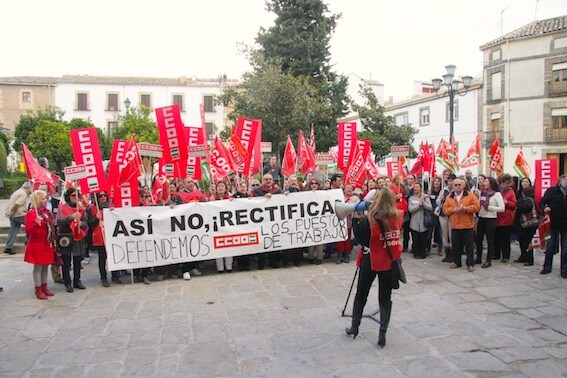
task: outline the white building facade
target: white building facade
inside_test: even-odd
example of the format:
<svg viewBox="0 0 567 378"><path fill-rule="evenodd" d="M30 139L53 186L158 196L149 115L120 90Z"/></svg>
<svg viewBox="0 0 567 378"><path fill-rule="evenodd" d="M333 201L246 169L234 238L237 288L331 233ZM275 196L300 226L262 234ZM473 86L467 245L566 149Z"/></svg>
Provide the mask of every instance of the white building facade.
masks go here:
<svg viewBox="0 0 567 378"><path fill-rule="evenodd" d="M226 78L216 79L166 78L92 76L86 75L64 75L57 83L55 89L55 105L65 111L65 120L76 118L89 119L95 126L102 129L106 135L112 135L112 131L116 126L128 107L138 107L142 104L152 109L167 106L173 104L178 104L181 111L181 117L185 125L201 125L200 104L204 104L207 129L210 140L219 133L226 123L224 107L214 105L214 97L220 94L227 82ZM154 120L156 113L151 113Z"/></svg>
<svg viewBox="0 0 567 378"><path fill-rule="evenodd" d="M523 146L524 154L533 172L535 159L558 159L561 173L567 172L567 15L540 21L535 21L488 43L480 47L483 54L485 91L482 113L483 147L488 149L494 138L499 138L504 157L504 171L513 172L514 161L520 147Z"/></svg>
<svg viewBox="0 0 567 378"><path fill-rule="evenodd" d="M417 152L423 142L433 143L436 150L441 138L449 142L450 119L449 114L449 98L441 90L438 96L434 94L416 97L408 100L392 104L386 106L385 115L394 117L396 125L410 124L419 130L414 139L413 146ZM480 126L480 116L479 112L482 102L482 86L478 82L474 82L464 96L455 95L454 102L454 135L457 146L460 162L465 156L473 142ZM474 174L481 173L478 166L470 167ZM410 168L414 161L410 160ZM437 169L443 169L438 164ZM464 174L464 168L460 173Z"/></svg>

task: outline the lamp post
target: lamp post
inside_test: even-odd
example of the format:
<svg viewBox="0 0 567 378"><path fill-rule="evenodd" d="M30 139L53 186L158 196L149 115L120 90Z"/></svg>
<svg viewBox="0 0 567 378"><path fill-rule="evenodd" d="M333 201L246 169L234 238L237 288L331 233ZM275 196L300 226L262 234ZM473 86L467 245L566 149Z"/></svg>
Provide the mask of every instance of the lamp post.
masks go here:
<svg viewBox="0 0 567 378"><path fill-rule="evenodd" d="M469 89L472 81L472 76L462 76L460 80L454 78L454 74L456 67L455 65L446 65L447 74L443 75L443 79L436 78L431 80L438 99L449 95L449 119L450 123L449 138L449 143L452 143L454 130L454 98L457 93L460 96L465 96ZM445 89L445 92L439 93L441 89Z"/></svg>
<svg viewBox="0 0 567 378"><path fill-rule="evenodd" d="M131 102L128 97L127 97L124 102L125 110L126 108L126 113L127 113L129 108L131 104Z"/></svg>

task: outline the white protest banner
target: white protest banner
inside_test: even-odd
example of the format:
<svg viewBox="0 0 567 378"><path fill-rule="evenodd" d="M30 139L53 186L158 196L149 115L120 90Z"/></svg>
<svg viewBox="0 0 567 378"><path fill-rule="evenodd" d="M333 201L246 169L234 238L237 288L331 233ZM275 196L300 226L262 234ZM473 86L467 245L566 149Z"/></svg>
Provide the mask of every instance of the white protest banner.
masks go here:
<svg viewBox="0 0 567 378"><path fill-rule="evenodd" d="M67 181L73 181L81 179L87 177L87 166L84 164L81 164L72 166L66 167L64 167L64 172L66 182Z"/></svg>
<svg viewBox="0 0 567 378"><path fill-rule="evenodd" d="M335 216L335 200L343 201L344 196L340 189L325 191L312 191L272 196L185 204L174 207L141 207L104 210L105 239L108 267L110 271L156 266L289 249L342 241L347 237L346 223Z"/></svg>

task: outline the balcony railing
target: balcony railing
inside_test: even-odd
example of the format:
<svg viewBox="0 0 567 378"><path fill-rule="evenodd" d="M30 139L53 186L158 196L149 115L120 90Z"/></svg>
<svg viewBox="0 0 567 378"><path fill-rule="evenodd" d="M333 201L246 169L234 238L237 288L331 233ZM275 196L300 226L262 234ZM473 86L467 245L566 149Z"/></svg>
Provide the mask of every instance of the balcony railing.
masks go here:
<svg viewBox="0 0 567 378"><path fill-rule="evenodd" d="M548 81L547 84L547 92L550 98L551 97L560 97L567 96L567 82L560 82Z"/></svg>
<svg viewBox="0 0 567 378"><path fill-rule="evenodd" d="M556 143L560 142L563 143L567 142L567 128L559 128L555 129L551 128L547 128L546 130L545 137L545 141L548 143Z"/></svg>

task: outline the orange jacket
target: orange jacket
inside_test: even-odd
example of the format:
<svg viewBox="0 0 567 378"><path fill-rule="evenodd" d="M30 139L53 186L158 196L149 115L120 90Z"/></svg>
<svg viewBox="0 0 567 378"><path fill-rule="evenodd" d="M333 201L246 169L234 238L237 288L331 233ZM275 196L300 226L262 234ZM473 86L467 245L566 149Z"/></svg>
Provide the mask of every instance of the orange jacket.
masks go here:
<svg viewBox="0 0 567 378"><path fill-rule="evenodd" d="M473 194L467 191L464 191L461 200L457 202L457 198L454 192L450 195L446 197L443 209L444 213L449 217L452 230L453 229L474 229L474 214L480 210L480 203L478 198ZM466 212L455 212L453 211L462 205L466 208Z"/></svg>

